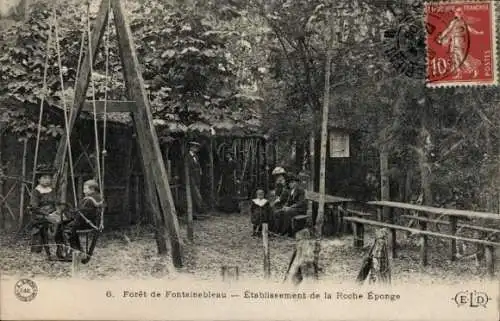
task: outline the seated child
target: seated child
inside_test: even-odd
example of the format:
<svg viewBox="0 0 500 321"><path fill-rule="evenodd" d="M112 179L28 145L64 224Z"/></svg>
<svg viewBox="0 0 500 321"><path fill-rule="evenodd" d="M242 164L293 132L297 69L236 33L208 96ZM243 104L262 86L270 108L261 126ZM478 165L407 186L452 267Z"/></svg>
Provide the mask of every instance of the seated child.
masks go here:
<svg viewBox="0 0 500 321"><path fill-rule="evenodd" d="M252 200L251 209L251 222L253 225L253 229L252 236L258 236L258 234L262 229L262 223L268 223L270 219L272 212L271 206L268 200L264 198L264 192L261 188L256 191L256 198Z"/></svg>
<svg viewBox="0 0 500 321"><path fill-rule="evenodd" d="M74 219L69 225L71 228L71 238L70 242L72 247L81 251L81 245L78 237L77 230L97 228L101 229L103 224L101 215L104 204L103 200L100 194L99 187L95 180L89 180L84 183L83 190L84 196L82 200L80 201L78 209L81 214L77 214ZM92 225L86 221L91 221Z"/></svg>
<svg viewBox="0 0 500 321"><path fill-rule="evenodd" d="M43 244L47 243L48 239L47 230L41 227L42 224L55 223L51 218L57 218L59 215L56 206L56 196L51 186L52 182L52 172L49 170L39 171L38 184L33 191L31 196L30 205L33 216L32 221L33 225L31 233L32 234L31 251L32 252L40 253ZM50 249L48 246L44 246L46 252L50 257Z"/></svg>

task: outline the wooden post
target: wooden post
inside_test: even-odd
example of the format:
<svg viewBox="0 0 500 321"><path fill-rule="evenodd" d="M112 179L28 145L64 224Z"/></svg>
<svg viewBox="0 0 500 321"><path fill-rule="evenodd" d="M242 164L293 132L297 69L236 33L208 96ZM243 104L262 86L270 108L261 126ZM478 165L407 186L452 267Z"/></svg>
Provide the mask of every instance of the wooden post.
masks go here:
<svg viewBox="0 0 500 321"><path fill-rule="evenodd" d="M64 133L63 134L59 142L54 162L54 168L59 170L66 157L67 149L67 139L66 134L67 132L71 135L75 123L84 105L89 84L91 68L90 63L91 59L95 64L95 59L105 28L108 17L109 1L111 0L102 0L94 24L91 37L91 55L86 53L80 69L79 76L76 83L74 97L74 103L73 108L70 113L70 117L68 125L68 131ZM56 176L54 182L54 186L58 186L59 177Z"/></svg>
<svg viewBox="0 0 500 321"><path fill-rule="evenodd" d="M68 186L68 163L65 163L63 166L62 181L60 187L60 197L61 201L65 203L67 202ZM77 206L77 204L74 205Z"/></svg>
<svg viewBox="0 0 500 321"><path fill-rule="evenodd" d="M487 268L488 276L492 278L494 278L495 266L494 268L495 259L494 255L495 251L494 247L490 245L486 245L488 246L485 246L485 259Z"/></svg>
<svg viewBox="0 0 500 321"><path fill-rule="evenodd" d="M328 117L330 105L330 80L332 56L332 46L334 34L333 26L331 23L329 30L328 49L325 67L324 99L323 104L321 128L320 162L319 185L319 202L315 230L317 238L321 236L324 222L325 193L326 163L328 135Z"/></svg>
<svg viewBox="0 0 500 321"><path fill-rule="evenodd" d="M76 178L77 180L77 187L76 185L77 191L77 195L79 199L83 197L83 174L78 174Z"/></svg>
<svg viewBox="0 0 500 321"><path fill-rule="evenodd" d="M190 173L190 169L187 149L183 144L183 152L185 179L186 194L187 206L187 233L189 241L194 241L193 224L193 207L191 187Z"/></svg>
<svg viewBox="0 0 500 321"><path fill-rule="evenodd" d="M312 192L314 192L315 170L315 132L313 131L310 135L309 141L309 145L310 167L310 173L308 186L308 190ZM313 223L313 202L312 200L308 200L307 214L309 217L309 222Z"/></svg>
<svg viewBox="0 0 500 321"><path fill-rule="evenodd" d="M450 225L449 223L450 230L450 234L452 235L456 235L457 229L457 217L455 216L450 216L449 219ZM450 259L451 261L455 261L456 259L456 239L451 239L450 242Z"/></svg>
<svg viewBox="0 0 500 321"><path fill-rule="evenodd" d="M396 229L392 228L390 228L388 234L389 242L390 250L389 248L391 258L393 258L393 259L397 257L397 246ZM395 223L394 213L394 209L392 208L388 208L388 215L390 225Z"/></svg>
<svg viewBox="0 0 500 321"><path fill-rule="evenodd" d="M386 148L383 146L380 152L380 164L381 186L381 201L390 201L390 185L388 173L389 169L389 154ZM383 207L382 212L383 213L380 221L382 221L389 218L390 213L390 209L387 207Z"/></svg>
<svg viewBox="0 0 500 321"><path fill-rule="evenodd" d="M364 244L364 226L362 223L354 222L353 225L353 246L358 249L363 248Z"/></svg>
<svg viewBox="0 0 500 321"><path fill-rule="evenodd" d="M264 263L263 261L264 267L264 277L267 279L271 278L270 277L270 251L269 247L268 230L268 223L263 223L262 226L263 247L264 251Z"/></svg>
<svg viewBox="0 0 500 321"><path fill-rule="evenodd" d="M267 141L265 138L263 141L264 148L264 153L263 166L265 169L264 177L265 181L264 187L265 185L265 190L266 194L269 193L270 188L269 185L269 171L268 156L268 152L267 154L268 148Z"/></svg>
<svg viewBox="0 0 500 321"><path fill-rule="evenodd" d="M159 208L158 197L157 193L152 176L152 172L150 168L146 168L143 170L144 174L144 186L146 193L145 193L147 197L150 211L151 212L155 228L155 238L159 255L166 255L170 246L168 242L168 235L166 232L165 224L163 221L161 213L161 209Z"/></svg>
<svg viewBox="0 0 500 321"><path fill-rule="evenodd" d="M221 269L221 274L223 281L235 281L239 279L239 268L236 266L222 266Z"/></svg>
<svg viewBox="0 0 500 321"><path fill-rule="evenodd" d="M26 177L27 172L26 174L27 167L26 169L27 158L28 140L26 137L23 141L23 146L22 167L22 171L21 175L23 180L20 185L20 196L19 221L18 228L21 229L23 225L24 221L25 194L26 190L24 181Z"/></svg>
<svg viewBox="0 0 500 321"><path fill-rule="evenodd" d="M137 173L134 177L134 182L135 202L135 215L136 221L141 214L141 198L140 200L142 193L141 195L140 184L140 177Z"/></svg>
<svg viewBox="0 0 500 321"><path fill-rule="evenodd" d="M139 62L137 57L130 27L125 16L121 0L111 0L114 20L116 28L120 55L123 66L123 70L127 91L128 98L136 102L137 108L133 118L135 127L138 134L144 167L151 168L165 223L168 228L172 250L173 263L175 267L183 267L180 230L172 195L169 185L168 177L166 172L158 139L143 79L139 67Z"/></svg>
<svg viewBox="0 0 500 321"><path fill-rule="evenodd" d="M3 172L3 165L4 167L3 158L3 133L4 132L0 131L0 173ZM5 215L3 203L1 204L0 205L0 229L4 230L5 226L5 220L6 216ZM0 195L2 195L3 197L4 191L4 180L0 178Z"/></svg>
<svg viewBox="0 0 500 321"><path fill-rule="evenodd" d="M420 235L419 240L420 238L420 264L425 267L428 263L428 240L427 235ZM420 227L420 229L423 231L427 229L427 222L423 221L419 221Z"/></svg>
<svg viewBox="0 0 500 321"><path fill-rule="evenodd" d="M315 260L318 249L318 241L311 239L312 236L308 229L300 230L296 235L296 239L297 239L295 252L291 259L285 280L296 284L300 283L304 280L317 280L318 276L317 271L317 263Z"/></svg>
<svg viewBox="0 0 500 321"><path fill-rule="evenodd" d="M215 191L215 181L214 160L214 154L213 156L214 150L213 137L210 137L209 146L209 165L210 191L210 195L211 201L210 208L214 210L216 202Z"/></svg>
<svg viewBox="0 0 500 321"><path fill-rule="evenodd" d="M80 252L76 250L73 250L72 253L72 277L76 278L80 276L81 263L81 259Z"/></svg>

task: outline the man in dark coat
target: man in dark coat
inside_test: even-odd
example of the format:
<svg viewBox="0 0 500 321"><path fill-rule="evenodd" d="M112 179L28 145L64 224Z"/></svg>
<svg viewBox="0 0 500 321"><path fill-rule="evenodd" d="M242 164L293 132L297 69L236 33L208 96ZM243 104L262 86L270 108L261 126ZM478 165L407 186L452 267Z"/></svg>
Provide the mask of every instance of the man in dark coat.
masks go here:
<svg viewBox="0 0 500 321"><path fill-rule="evenodd" d="M196 142L189 142L189 150L188 161L190 177L191 189L191 194L193 202L194 211L199 214L204 212L204 206L203 199L201 193L201 180L203 172L201 166L198 155L199 150L201 145Z"/></svg>
<svg viewBox="0 0 500 321"><path fill-rule="evenodd" d="M238 204L234 197L237 189L236 185L237 179L236 174L238 170L238 164L231 153L227 152L224 166L222 169L221 177L218 188L218 192L220 193L221 199L220 205L221 209L227 212L236 212L238 209Z"/></svg>
<svg viewBox="0 0 500 321"><path fill-rule="evenodd" d="M292 225L291 227L292 219L296 216L305 215L307 210L307 201L305 197L305 190L299 186L299 178L294 175L290 175L289 180L289 195L284 207L276 212L276 215L278 219L278 232L283 235L293 236Z"/></svg>

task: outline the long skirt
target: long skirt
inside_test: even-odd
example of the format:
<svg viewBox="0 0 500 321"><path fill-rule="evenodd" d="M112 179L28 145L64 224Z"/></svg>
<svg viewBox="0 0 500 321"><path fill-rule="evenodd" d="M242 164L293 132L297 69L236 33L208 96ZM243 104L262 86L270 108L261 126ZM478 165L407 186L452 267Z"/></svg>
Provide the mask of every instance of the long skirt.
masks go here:
<svg viewBox="0 0 500 321"><path fill-rule="evenodd" d="M290 209L286 210L281 208L280 210L276 211L274 217L274 227L277 233L284 235L288 234L289 236L293 237L292 222L293 218L296 216L305 214L303 210L297 209Z"/></svg>

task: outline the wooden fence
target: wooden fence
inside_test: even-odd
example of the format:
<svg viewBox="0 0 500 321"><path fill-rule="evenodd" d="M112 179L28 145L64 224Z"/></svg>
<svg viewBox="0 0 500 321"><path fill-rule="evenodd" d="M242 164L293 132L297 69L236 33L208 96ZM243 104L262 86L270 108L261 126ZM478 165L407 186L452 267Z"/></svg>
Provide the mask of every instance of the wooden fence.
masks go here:
<svg viewBox="0 0 500 321"><path fill-rule="evenodd" d="M423 266L428 265L428 237L435 237L450 240L449 257L452 261L457 259L457 241L476 244L479 253L484 253L488 274L494 277L495 247L499 247L500 243L494 240L495 236L500 234L500 229L466 223L459 223L458 220L466 218L475 220L489 220L497 222L500 220L500 215L495 213L450 209L387 201L373 201L365 203L365 207L376 207L376 212L363 211L347 208L353 205L352 200L325 194L326 204L337 204L335 223L339 224L352 223L353 233L353 247L360 248L364 246L364 226L369 225L381 228L386 228L390 231L389 239L390 254L394 259L397 255L397 247L396 230L404 231L420 236L420 261ZM433 231L429 230L427 223L447 225L449 232ZM397 224L396 218L408 219L412 222L418 222L419 228ZM308 200L317 202L319 198L319 193L306 192ZM468 230L476 232L473 237L458 235L461 230ZM339 234L346 229L337 229ZM415 215L407 215L410 210ZM429 215L439 216L431 219ZM396 209L402 214L396 215ZM388 215L383 215L384 211Z"/></svg>

